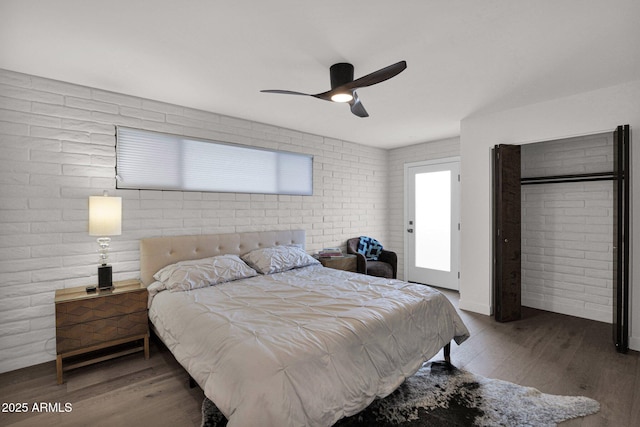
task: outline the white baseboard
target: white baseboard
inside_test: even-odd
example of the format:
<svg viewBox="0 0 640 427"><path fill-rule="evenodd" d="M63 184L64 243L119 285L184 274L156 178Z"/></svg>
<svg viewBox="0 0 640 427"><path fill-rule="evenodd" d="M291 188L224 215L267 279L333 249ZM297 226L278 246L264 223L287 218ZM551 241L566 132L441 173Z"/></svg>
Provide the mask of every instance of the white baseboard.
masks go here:
<svg viewBox="0 0 640 427"><path fill-rule="evenodd" d="M640 337L635 337L631 336L630 338L629 336L629 347L631 350L640 351Z"/></svg>
<svg viewBox="0 0 640 427"><path fill-rule="evenodd" d="M612 314L600 311L587 309L583 307L576 307L551 301L543 301L522 299L522 305L527 307L544 310L556 313L568 315L606 323L612 323Z"/></svg>
<svg viewBox="0 0 640 427"><path fill-rule="evenodd" d="M469 311L489 316L492 314L492 309L490 305L483 304L465 300L461 297L458 304L459 308L466 311Z"/></svg>

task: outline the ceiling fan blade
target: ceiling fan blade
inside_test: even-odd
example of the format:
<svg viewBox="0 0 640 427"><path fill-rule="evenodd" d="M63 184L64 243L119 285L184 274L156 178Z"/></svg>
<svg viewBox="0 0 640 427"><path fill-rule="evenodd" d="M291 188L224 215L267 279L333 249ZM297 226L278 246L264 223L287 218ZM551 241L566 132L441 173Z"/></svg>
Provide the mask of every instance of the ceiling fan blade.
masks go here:
<svg viewBox="0 0 640 427"><path fill-rule="evenodd" d="M407 67L406 61L401 61L381 69L359 78L351 82L344 84L339 88L346 89L353 89L370 86L387 80L397 75L406 69Z"/></svg>
<svg viewBox="0 0 640 427"><path fill-rule="evenodd" d="M311 96L320 99L324 100L331 101L331 97L335 92L332 90L325 92L317 94L309 94L295 91L283 90L261 90L260 92L266 93L285 94L292 95Z"/></svg>
<svg viewBox="0 0 640 427"><path fill-rule="evenodd" d="M336 91L332 89L332 90L327 91L322 93L310 95L316 98L328 101L331 101L331 97Z"/></svg>
<svg viewBox="0 0 640 427"><path fill-rule="evenodd" d="M353 96L354 96L353 100L349 102L350 108L352 113L357 116L360 117L364 118L365 117L369 117L369 115L360 101L359 98L355 92L353 92Z"/></svg>
<svg viewBox="0 0 640 427"><path fill-rule="evenodd" d="M295 95L310 96L316 96L310 94L293 91L285 90L261 90L260 92L268 93L285 94Z"/></svg>

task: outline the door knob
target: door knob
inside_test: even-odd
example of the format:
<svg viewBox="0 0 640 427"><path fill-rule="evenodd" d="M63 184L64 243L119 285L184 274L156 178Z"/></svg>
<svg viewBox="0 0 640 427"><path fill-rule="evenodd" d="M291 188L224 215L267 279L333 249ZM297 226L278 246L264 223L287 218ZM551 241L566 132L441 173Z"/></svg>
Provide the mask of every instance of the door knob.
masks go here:
<svg viewBox="0 0 640 427"><path fill-rule="evenodd" d="M408 228L407 231L409 233L413 233L414 230L412 228Z"/></svg>

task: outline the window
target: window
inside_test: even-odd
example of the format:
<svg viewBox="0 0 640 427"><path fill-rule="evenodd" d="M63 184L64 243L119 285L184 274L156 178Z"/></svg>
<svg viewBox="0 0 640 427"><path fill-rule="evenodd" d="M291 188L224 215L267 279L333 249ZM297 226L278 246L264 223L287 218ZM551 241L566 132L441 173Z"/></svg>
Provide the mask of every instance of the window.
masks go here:
<svg viewBox="0 0 640 427"><path fill-rule="evenodd" d="M116 163L117 189L148 189L217 192L230 192L299 195L311 195L313 190L313 157L309 155L280 151L276 151L245 146L122 127L117 127Z"/></svg>

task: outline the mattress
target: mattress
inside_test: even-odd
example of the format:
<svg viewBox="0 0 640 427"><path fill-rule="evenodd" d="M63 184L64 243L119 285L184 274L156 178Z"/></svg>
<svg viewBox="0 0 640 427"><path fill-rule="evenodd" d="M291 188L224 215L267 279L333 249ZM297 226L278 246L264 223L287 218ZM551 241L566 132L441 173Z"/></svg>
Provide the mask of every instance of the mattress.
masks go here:
<svg viewBox="0 0 640 427"><path fill-rule="evenodd" d="M150 301L149 317L161 339L229 421L228 427L273 426L330 426L341 418L362 411L374 398L388 395L453 338L459 345L469 336L469 332L452 305L443 294L427 286L336 270L314 265L269 275L263 275L184 292L161 291Z"/></svg>

